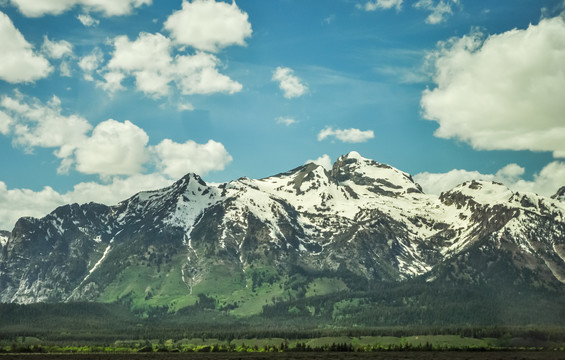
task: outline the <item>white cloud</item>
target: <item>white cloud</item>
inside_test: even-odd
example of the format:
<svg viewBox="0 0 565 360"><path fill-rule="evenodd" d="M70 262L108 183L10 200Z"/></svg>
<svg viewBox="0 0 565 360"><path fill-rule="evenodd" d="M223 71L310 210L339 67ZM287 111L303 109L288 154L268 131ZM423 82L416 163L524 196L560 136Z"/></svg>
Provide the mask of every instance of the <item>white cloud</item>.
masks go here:
<svg viewBox="0 0 565 360"><path fill-rule="evenodd" d="M453 15L452 6L458 4L460 0L441 0L437 1L427 0L420 0L414 4L414 7L425 10L430 12L429 16L426 19L426 23L431 24L436 24L440 23L444 21L447 15Z"/></svg>
<svg viewBox="0 0 565 360"><path fill-rule="evenodd" d="M59 15L71 9L76 6L80 6L83 10L88 11L99 12L107 16L117 16L130 14L135 8L139 8L143 5L150 5L152 0L39 0L10 0L11 4L17 7L21 13L28 17L40 17L46 15Z"/></svg>
<svg viewBox="0 0 565 360"><path fill-rule="evenodd" d="M9 115L4 112L0 110L0 134L7 135L9 134L11 126L13 122L13 120Z"/></svg>
<svg viewBox="0 0 565 360"><path fill-rule="evenodd" d="M59 41L53 41L49 40L48 36L44 34L44 41L41 49L44 54L49 58L56 59L60 59L66 56L71 56L73 53L73 49L72 45L67 41L63 40Z"/></svg>
<svg viewBox="0 0 565 360"><path fill-rule="evenodd" d="M33 51L33 46L25 40L24 36L20 32L14 25L11 20L7 15L0 11L0 42L2 48L0 52L0 79L11 83L32 82L39 79L47 77L52 70L52 68L47 59Z"/></svg>
<svg viewBox="0 0 565 360"><path fill-rule="evenodd" d="M99 67L103 60L103 55L102 51L98 48L94 48L92 52L88 55L80 59L78 63L79 67L83 70L84 74L84 79L90 81L94 81L92 74Z"/></svg>
<svg viewBox="0 0 565 360"><path fill-rule="evenodd" d="M86 27L90 27L97 26L100 22L100 20L94 18L89 14L79 14L78 16L77 14L77 19Z"/></svg>
<svg viewBox="0 0 565 360"><path fill-rule="evenodd" d="M191 103L187 102L179 102L177 105L177 110L180 111L192 111L195 109L193 105Z"/></svg>
<svg viewBox="0 0 565 360"><path fill-rule="evenodd" d="M292 117L285 116L287 117L279 117L275 120L278 124L282 124L286 126L289 126L298 122Z"/></svg>
<svg viewBox="0 0 565 360"><path fill-rule="evenodd" d="M499 170L496 174L496 177L500 179L504 179L512 181L514 181L518 179L525 173L525 169L516 164L509 164Z"/></svg>
<svg viewBox="0 0 565 360"><path fill-rule="evenodd" d="M124 86L121 83L125 77L123 73L115 71L111 71L103 74L104 81L98 81L96 86L100 87L109 93L113 93L119 90L123 90Z"/></svg>
<svg viewBox="0 0 565 360"><path fill-rule="evenodd" d="M495 174L483 174L477 171L470 171L458 169L452 170L446 173L431 173L425 172L414 175L414 180L421 185L425 192L433 194L439 194L452 188L466 181L475 180L495 181L503 183L514 191L527 192L533 192L541 195L548 196L555 194L558 189L565 185L565 163L556 161L547 165L538 173L534 175L533 180L526 180L522 179L525 169L516 164L510 164L497 171Z"/></svg>
<svg viewBox="0 0 565 360"><path fill-rule="evenodd" d="M73 190L64 196L68 199L66 203L86 203L92 201L109 205L112 205L124 200L141 191L154 190L170 185L172 181L157 173L151 174L137 174L125 178L117 177L112 177L110 181L106 183L88 182L80 183L74 186Z"/></svg>
<svg viewBox="0 0 565 360"><path fill-rule="evenodd" d="M38 99L26 97L16 91L15 97L3 96L0 102L1 109L13 119L13 123L9 132L12 136L14 145L23 147L30 153L35 147L52 148L56 149L54 153L57 157L63 160L72 156L73 150L86 139L86 133L92 128L87 120L77 115L65 116L61 114L61 102L55 95L45 106Z"/></svg>
<svg viewBox="0 0 565 360"><path fill-rule="evenodd" d="M443 22L448 15L452 15L453 12L452 7L458 4L460 0L419 0L412 5L418 9L426 11L430 13L426 19L426 23L431 24L437 24ZM385 10L395 8L397 12L402 10L403 0L373 0L365 3L364 5L358 4L357 8L367 11Z"/></svg>
<svg viewBox="0 0 565 360"><path fill-rule="evenodd" d="M153 34L142 32L134 42L130 41L126 35L116 37L113 41L114 49L112 58L109 62L108 67L112 69L119 69L125 71L139 71L144 70L157 72L167 68L171 64L172 60L170 53L171 49L171 41L166 37L159 33Z"/></svg>
<svg viewBox="0 0 565 360"><path fill-rule="evenodd" d="M149 95L156 97L167 95L169 91L169 87L168 83L172 80L170 74L171 72L172 60L170 53L171 49L171 41L163 35L159 34L140 33L138 39L132 42L125 36L119 36L114 39L114 50L113 55L108 64L108 68L115 72L121 71L135 77L137 89Z"/></svg>
<svg viewBox="0 0 565 360"><path fill-rule="evenodd" d="M114 39L114 45L115 49L107 67L110 72L126 74L135 77L137 89L150 96L157 98L169 94L171 82L185 95L200 94L227 93L231 94L241 91L243 85L218 72L217 67L221 65L220 61L212 54L198 52L193 55L178 55L173 59L171 55L172 47L171 40L161 34L140 33L138 38L132 42L125 36L121 36ZM111 89L116 86L107 85Z"/></svg>
<svg viewBox="0 0 565 360"><path fill-rule="evenodd" d="M76 150L76 169L82 173L91 174L98 174L102 176L117 175L130 175L140 173L143 169L143 165L148 159L146 147L149 138L145 131L128 121L122 123L111 119L109 119L97 125L92 132L92 135L80 144Z"/></svg>
<svg viewBox="0 0 565 360"><path fill-rule="evenodd" d="M394 7L398 11L400 11L402 6L403 0L376 0L374 1L370 1L366 2L364 6L360 7L362 8L366 11L374 11L380 9L390 9Z"/></svg>
<svg viewBox="0 0 565 360"><path fill-rule="evenodd" d="M0 229L5 230L11 230L19 218L25 216L41 217L53 210L64 203L65 198L50 187L46 187L40 191L34 191L27 189L8 189L5 183L0 180Z"/></svg>
<svg viewBox="0 0 565 360"><path fill-rule="evenodd" d="M179 178L190 172L196 173L200 175L206 175L209 171L222 170L232 161L232 157L221 143L211 140L204 144L199 144L191 140L184 143L176 143L169 139L165 139L160 143L152 148L157 158L157 165L161 172L172 178Z"/></svg>
<svg viewBox="0 0 565 360"><path fill-rule="evenodd" d="M275 81L279 82L279 87L284 93L284 97L289 99L299 97L303 95L307 92L308 88L306 84L304 84L300 78L294 75L294 71L287 67L278 67L273 74L272 81Z"/></svg>
<svg viewBox="0 0 565 360"><path fill-rule="evenodd" d="M370 139L374 138L374 132L371 130L362 131L358 129L354 128L346 129L334 129L331 127L327 127L321 131L318 135L318 141L321 141L329 137L334 137L339 140L343 142L350 143L356 143L365 142Z"/></svg>
<svg viewBox="0 0 565 360"><path fill-rule="evenodd" d="M328 171L332 169L332 162L330 156L327 154L325 154L314 160L307 160L304 164L313 163L319 165L323 167Z"/></svg>
<svg viewBox="0 0 565 360"><path fill-rule="evenodd" d="M216 52L226 47L233 45L246 46L245 39L251 36L252 32L251 25L248 20L248 14L239 9L234 0L231 4L223 2L217 2L213 0L195 0L191 2L183 0L182 9L174 12L165 22L164 28L170 32L172 38L177 44L188 45L196 49L212 52Z"/></svg>
<svg viewBox="0 0 565 360"><path fill-rule="evenodd" d="M0 229L11 230L19 218L24 216L43 217L57 207L65 204L94 202L112 205L124 200L141 191L158 189L169 185L172 181L158 174L150 174L146 175L136 175L125 178L113 177L108 183L85 182L77 184L70 192L60 193L48 186L39 191L35 191L28 189L8 189L5 183L0 181Z"/></svg>
<svg viewBox="0 0 565 360"><path fill-rule="evenodd" d="M62 61L59 67L60 75L64 77L70 77L72 76L72 72L70 66L70 64L66 61Z"/></svg>
<svg viewBox="0 0 565 360"><path fill-rule="evenodd" d="M176 66L176 76L177 86L181 89L182 93L187 95L196 94L205 94L222 93L233 94L242 90L242 85L238 82L232 80L227 76L219 73L217 67L221 63L214 55L201 52L197 52L194 56L178 56L175 58Z"/></svg>
<svg viewBox="0 0 565 360"><path fill-rule="evenodd" d="M434 65L434 81L438 87L424 91L421 101L424 118L438 122L439 126L434 135L443 138L456 138L469 143L476 149L489 150L505 149L516 150L552 151L555 157L565 157L565 125L562 118L565 112L565 19L558 17L543 20L537 25L531 25L525 30L516 29L497 35L492 35L483 40L480 34L473 34L453 39L438 46L438 50L429 56Z"/></svg>
<svg viewBox="0 0 565 360"><path fill-rule="evenodd" d="M48 58L61 60L59 67L59 71L61 76L66 77L71 77L71 68L69 63L69 59L73 57L73 48L72 44L67 41L63 40L59 41L53 41L49 39L47 35L44 35L44 40L43 44L41 48L41 52Z"/></svg>
<svg viewBox="0 0 565 360"><path fill-rule="evenodd" d="M144 165L156 166L166 176L176 177L190 171L204 175L211 171L222 170L233 159L221 143L210 140L205 144L198 144L191 140L181 144L165 139L156 146L148 146L149 138L145 131L129 121L120 122L112 119L101 122L93 129L87 120L75 114L68 116L62 115L61 101L55 96L46 104L42 104L38 99L25 96L16 91L15 97L3 96L0 101L0 133L12 136L14 145L23 147L30 153L35 147L54 148L54 154L62 161L57 172L66 174L73 166L78 171L85 174L96 174L107 180L116 175L138 175L144 171Z"/></svg>
<svg viewBox="0 0 565 360"><path fill-rule="evenodd" d="M521 179L517 179L511 187L519 191L525 191L534 192L543 195L550 196L555 194L560 187L565 186L565 162L555 161L546 166L538 173L534 175L533 181L529 181Z"/></svg>

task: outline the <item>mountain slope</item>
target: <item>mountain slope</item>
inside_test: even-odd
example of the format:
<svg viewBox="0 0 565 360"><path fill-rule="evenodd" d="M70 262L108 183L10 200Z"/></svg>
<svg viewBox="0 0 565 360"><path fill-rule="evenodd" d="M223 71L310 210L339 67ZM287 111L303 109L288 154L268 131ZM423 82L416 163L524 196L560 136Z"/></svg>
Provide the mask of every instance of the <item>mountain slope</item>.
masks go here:
<svg viewBox="0 0 565 360"><path fill-rule="evenodd" d="M425 194L409 175L388 165L378 163L353 152L339 158L330 170L311 163L277 175L257 180L244 178L211 187L195 174L189 174L167 188L140 193L113 207L93 203L63 206L41 219L23 218L18 221L2 251L0 263L0 301L22 303L80 301L122 302L136 309L165 305L174 310L193 305L202 306L206 299L213 299L210 306L225 309L240 316L259 313L264 305L349 289L367 289L379 282L397 282L420 277L429 282L480 284L493 283L560 289L565 280L565 206L558 193L554 198L512 192L503 185L490 182L468 182L438 196Z"/></svg>

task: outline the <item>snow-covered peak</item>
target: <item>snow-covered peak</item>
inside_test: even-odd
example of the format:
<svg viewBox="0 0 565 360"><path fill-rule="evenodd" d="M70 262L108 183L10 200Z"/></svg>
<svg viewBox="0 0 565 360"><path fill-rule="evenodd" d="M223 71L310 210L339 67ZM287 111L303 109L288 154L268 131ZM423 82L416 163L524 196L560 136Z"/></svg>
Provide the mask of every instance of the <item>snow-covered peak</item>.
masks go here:
<svg viewBox="0 0 565 360"><path fill-rule="evenodd" d="M173 184L173 186L181 186L185 184L197 183L202 186L207 186L207 184L202 180L200 176L194 173L188 173L183 177Z"/></svg>
<svg viewBox="0 0 565 360"><path fill-rule="evenodd" d="M461 196L466 199L470 199L479 204L488 205L492 205L505 203L509 203L514 194L510 189L501 183L490 181L485 181L474 180L465 182L446 192L441 194L441 199L448 199L446 198L455 199L461 197Z"/></svg>
<svg viewBox="0 0 565 360"><path fill-rule="evenodd" d="M308 163L304 165L284 173L279 174L258 180L248 180L249 183L270 193L275 193L280 192L297 195L301 195L320 188L325 188L331 183L330 174L323 166L313 163Z"/></svg>
<svg viewBox="0 0 565 360"><path fill-rule="evenodd" d="M363 157L356 152L351 152L348 154L340 157L335 163L332 169L332 177L338 184L347 185L352 187L359 186L372 193L387 196L396 196L411 193L421 193L422 191L419 185L415 183L410 175L395 168L389 165L380 163ZM361 192L366 194L366 191Z"/></svg>
<svg viewBox="0 0 565 360"><path fill-rule="evenodd" d="M169 186L161 189L149 191L143 191L136 194L122 203L145 203L150 200L154 201L159 199L179 196L187 193L195 195L202 192L209 187L197 174L189 173Z"/></svg>
<svg viewBox="0 0 565 360"><path fill-rule="evenodd" d="M352 151L347 154L341 156L340 159L348 159L365 160L370 160L366 158L365 158L355 151Z"/></svg>

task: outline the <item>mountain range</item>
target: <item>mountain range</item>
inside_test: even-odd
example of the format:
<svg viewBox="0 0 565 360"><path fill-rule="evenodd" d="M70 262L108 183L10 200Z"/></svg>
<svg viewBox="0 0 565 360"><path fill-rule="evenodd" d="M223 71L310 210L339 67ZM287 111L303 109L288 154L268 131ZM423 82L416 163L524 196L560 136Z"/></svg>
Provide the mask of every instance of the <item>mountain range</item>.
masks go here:
<svg viewBox="0 0 565 360"><path fill-rule="evenodd" d="M206 184L197 174L188 174L170 186L159 190L141 192L113 206L94 203L63 205L41 219L26 217L19 219L11 232L0 231L0 302L27 304L41 302L119 302L137 310L164 306L171 312L206 304L211 308L239 316L261 314L267 307L338 294L368 292L388 286L416 283L437 288L457 286L498 288L511 287L518 293L548 294L547 299L560 304L565 285L565 186L551 197L512 191L501 183L469 180L440 195L425 194L409 174L351 152L337 159L330 170L312 163L263 179L242 178L223 184ZM288 306L286 312L300 307Z"/></svg>

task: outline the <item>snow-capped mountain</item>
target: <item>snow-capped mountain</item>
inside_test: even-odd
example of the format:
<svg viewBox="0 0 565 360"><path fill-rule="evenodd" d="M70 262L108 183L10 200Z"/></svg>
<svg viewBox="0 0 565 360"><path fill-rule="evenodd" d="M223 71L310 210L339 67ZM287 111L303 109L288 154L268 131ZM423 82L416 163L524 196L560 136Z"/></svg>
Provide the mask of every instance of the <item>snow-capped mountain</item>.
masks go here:
<svg viewBox="0 0 565 360"><path fill-rule="evenodd" d="M140 193L113 207L93 203L60 207L42 219L24 218L19 220L2 249L0 264L0 301L24 303L43 301L122 301L134 306L166 304L177 309L192 303L198 293L212 294L223 304L253 302L248 293L262 287L271 299L291 296L292 281L300 276L307 292L314 280L324 283L326 293L380 281L401 281L417 277L432 281L467 281L475 283L494 281L502 277L516 284L533 281L547 287L561 286L565 281L565 186L553 198L513 192L500 183L477 181L464 183L438 196L425 194L409 175L388 165L378 163L352 152L339 158L330 170L310 163L284 173L258 180L245 178L213 186L191 173L167 188Z"/></svg>

